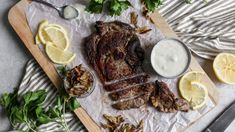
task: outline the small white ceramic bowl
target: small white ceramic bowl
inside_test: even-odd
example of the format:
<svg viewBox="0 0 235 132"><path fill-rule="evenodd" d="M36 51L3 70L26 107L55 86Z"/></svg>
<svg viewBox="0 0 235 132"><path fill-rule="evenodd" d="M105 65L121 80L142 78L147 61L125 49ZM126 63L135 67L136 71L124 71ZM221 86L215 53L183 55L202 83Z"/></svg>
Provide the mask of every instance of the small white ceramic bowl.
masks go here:
<svg viewBox="0 0 235 132"><path fill-rule="evenodd" d="M190 65L191 61L191 52L187 46L181 41L177 39L173 38L166 38L158 42L153 48L150 56L151 64L156 73L162 77L166 78L171 79L179 77L187 71ZM154 67L153 62L153 58L154 60L153 53L155 47L156 49L157 44L158 44L162 41L163 41L166 40L173 40L179 42L184 47L186 51L188 56L188 60L187 64L184 69L181 73L174 76L168 76L168 77L163 75L159 73L157 69Z"/></svg>

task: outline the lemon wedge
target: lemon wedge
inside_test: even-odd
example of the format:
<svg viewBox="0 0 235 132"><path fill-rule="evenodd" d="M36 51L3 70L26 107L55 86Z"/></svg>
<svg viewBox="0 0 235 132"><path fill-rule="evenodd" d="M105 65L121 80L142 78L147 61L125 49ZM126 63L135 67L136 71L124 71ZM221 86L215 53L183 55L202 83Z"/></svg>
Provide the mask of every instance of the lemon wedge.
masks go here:
<svg viewBox="0 0 235 132"><path fill-rule="evenodd" d="M203 72L194 71L186 73L180 80L179 85L179 90L182 97L188 101L193 109L197 109L202 107L205 103L208 96L207 87L206 89L206 84L203 82L204 74Z"/></svg>
<svg viewBox="0 0 235 132"><path fill-rule="evenodd" d="M230 84L235 84L235 56L234 54L226 53L219 53L221 54L217 55L213 63L213 68L216 75L219 80L225 83Z"/></svg>
<svg viewBox="0 0 235 132"><path fill-rule="evenodd" d="M57 27L51 26L47 26L47 28L46 26L42 32L45 32L47 37L50 39L47 41L45 40L47 43L48 41L53 43L56 47L61 49L65 51L66 50L68 49L69 45L69 40L67 34L68 33L64 30Z"/></svg>
<svg viewBox="0 0 235 132"><path fill-rule="evenodd" d="M47 42L46 45L46 52L49 58L55 63L59 64L63 64L65 65L69 63L74 60L74 58L77 56L73 53L68 51L64 51L59 48L54 46L55 45L49 42Z"/></svg>

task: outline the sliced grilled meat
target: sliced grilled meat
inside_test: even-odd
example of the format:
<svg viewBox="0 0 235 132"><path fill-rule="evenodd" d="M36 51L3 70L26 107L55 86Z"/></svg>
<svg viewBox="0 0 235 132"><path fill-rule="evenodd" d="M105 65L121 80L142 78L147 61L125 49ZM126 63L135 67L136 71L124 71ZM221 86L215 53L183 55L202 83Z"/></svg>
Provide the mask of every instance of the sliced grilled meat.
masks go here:
<svg viewBox="0 0 235 132"><path fill-rule="evenodd" d="M149 78L148 75L142 75L138 76L131 78L126 79L109 85L106 85L104 86L105 90L110 91L121 90L127 87L132 85L141 84L147 82L148 78Z"/></svg>
<svg viewBox="0 0 235 132"><path fill-rule="evenodd" d="M149 100L150 94L144 94L142 95L137 97L133 99L128 100L120 102L117 103L112 105L112 107L118 110L125 110L133 108L138 108L146 104Z"/></svg>
<svg viewBox="0 0 235 132"><path fill-rule="evenodd" d="M95 24L96 32L95 32L85 39L85 50L88 59L90 63L94 68L103 84L114 80L119 80L122 78L133 75L143 72L142 65L144 58L144 52L140 45L140 41L137 36L134 29L128 24L117 21L110 22L106 23L99 21Z"/></svg>
<svg viewBox="0 0 235 132"><path fill-rule="evenodd" d="M189 109L189 104L186 100L178 98L176 98L174 94L171 92L166 83L157 81L155 82L156 88L155 92L151 95L151 100L152 104L158 111L165 112L173 112L182 111L187 112Z"/></svg>
<svg viewBox="0 0 235 132"><path fill-rule="evenodd" d="M120 91L113 93L109 94L110 98L115 101L122 99L124 99L140 95L145 94L151 94L153 91L155 87L154 83L145 83L145 84L133 86L133 87Z"/></svg>

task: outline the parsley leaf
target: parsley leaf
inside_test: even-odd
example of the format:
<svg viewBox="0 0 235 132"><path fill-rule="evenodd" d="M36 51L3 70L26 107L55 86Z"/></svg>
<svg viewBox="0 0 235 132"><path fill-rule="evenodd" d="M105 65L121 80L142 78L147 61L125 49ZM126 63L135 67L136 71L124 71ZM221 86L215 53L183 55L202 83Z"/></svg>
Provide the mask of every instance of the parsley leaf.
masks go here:
<svg viewBox="0 0 235 132"><path fill-rule="evenodd" d="M109 0L111 1L108 1L108 5L109 15L113 16L116 15L118 16L122 14L121 13L125 10L129 8L127 7L131 6L131 3L128 1L114 0L113 0Z"/></svg>
<svg viewBox="0 0 235 132"><path fill-rule="evenodd" d="M148 11L152 12L156 10L155 9L159 7L161 4L162 6L162 0L144 0L144 3L145 5L148 10Z"/></svg>
<svg viewBox="0 0 235 132"><path fill-rule="evenodd" d="M103 9L103 6L104 0L91 0L89 4L86 8L86 11L93 13L101 13Z"/></svg>
<svg viewBox="0 0 235 132"><path fill-rule="evenodd" d="M161 4L162 6L162 0L144 0L144 2L146 6L146 8L149 9L147 10L151 12L155 11L155 9L159 7Z"/></svg>

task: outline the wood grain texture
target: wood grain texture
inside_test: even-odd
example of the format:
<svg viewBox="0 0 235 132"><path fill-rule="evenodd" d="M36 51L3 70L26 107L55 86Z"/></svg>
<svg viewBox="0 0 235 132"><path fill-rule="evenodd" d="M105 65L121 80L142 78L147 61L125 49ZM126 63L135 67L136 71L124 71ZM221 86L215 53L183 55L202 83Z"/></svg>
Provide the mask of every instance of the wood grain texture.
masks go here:
<svg viewBox="0 0 235 132"><path fill-rule="evenodd" d="M17 3L14 7L11 8L8 14L8 19L11 25L23 42L24 44L33 56L55 86L58 89L61 85L61 80L54 66L48 58L48 57L44 55L35 43L34 41L34 37L27 23L26 17L24 11L27 5L29 4L27 0L21 0L21 1ZM98 126L82 108L77 108L79 109L74 110L75 113L87 129L88 131L93 132L101 132L100 128Z"/></svg>
<svg viewBox="0 0 235 132"><path fill-rule="evenodd" d="M34 44L34 37L27 23L26 17L24 11L27 6L30 3L26 0L22 0L15 5L15 6L10 9L8 16L9 21L11 25L23 42L24 44L31 53L36 60L45 72L56 88L59 88L61 84L61 80L54 66L51 62L40 50L37 45ZM175 32L171 29L163 17L157 12L156 12L150 15L152 20L160 31L167 37L172 37L177 38L177 36ZM84 109L80 108L79 108L74 111L77 116L81 121L87 129L88 131L93 132L99 132L102 130L98 126L89 116ZM206 80L209 84L208 88L209 94L212 100L217 104L219 100L219 97L217 92L215 88L215 86L208 76L206 75L207 76L207 80ZM203 70L193 56L192 57L192 61L190 67L191 70L195 70L204 72Z"/></svg>

